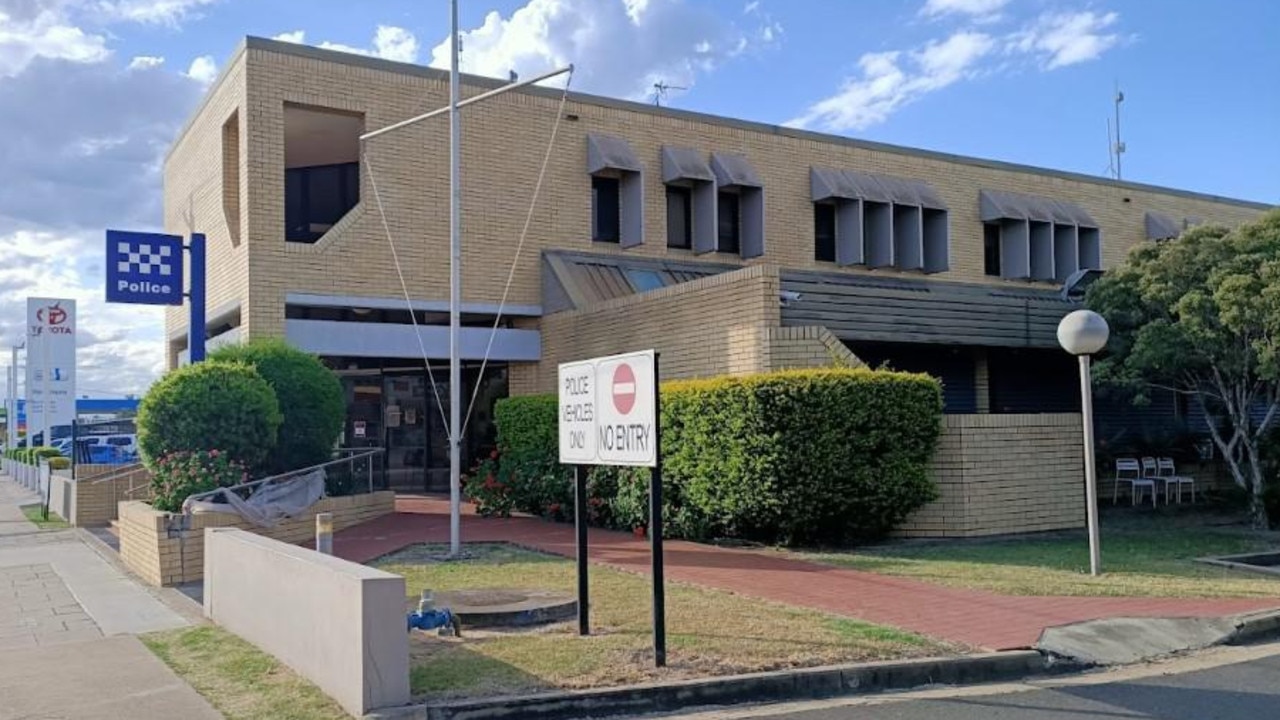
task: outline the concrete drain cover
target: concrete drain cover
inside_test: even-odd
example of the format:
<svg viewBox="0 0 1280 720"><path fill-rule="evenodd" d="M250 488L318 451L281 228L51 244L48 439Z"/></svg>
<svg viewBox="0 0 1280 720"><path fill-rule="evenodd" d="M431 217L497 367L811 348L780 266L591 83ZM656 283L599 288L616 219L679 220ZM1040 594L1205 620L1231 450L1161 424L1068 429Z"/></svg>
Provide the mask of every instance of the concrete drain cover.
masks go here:
<svg viewBox="0 0 1280 720"><path fill-rule="evenodd" d="M556 591L495 588L487 589L434 592L434 605L438 608L447 608L462 619L464 631L468 627L496 627L527 626L561 621L575 617L577 611L576 598L570 594Z"/></svg>

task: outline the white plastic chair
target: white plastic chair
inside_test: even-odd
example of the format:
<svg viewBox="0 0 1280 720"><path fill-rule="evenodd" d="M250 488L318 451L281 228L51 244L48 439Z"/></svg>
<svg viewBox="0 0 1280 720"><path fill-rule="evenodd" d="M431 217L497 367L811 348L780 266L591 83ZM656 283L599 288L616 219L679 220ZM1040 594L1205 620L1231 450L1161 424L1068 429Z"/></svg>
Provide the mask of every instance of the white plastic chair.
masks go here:
<svg viewBox="0 0 1280 720"><path fill-rule="evenodd" d="M1191 504L1195 503L1195 481L1193 477L1177 475L1173 458L1162 457L1157 459L1157 477L1164 483L1166 499L1166 505L1170 502L1169 498L1172 487L1177 486L1177 503L1182 503L1182 489L1184 485L1191 486Z"/></svg>
<svg viewBox="0 0 1280 720"><path fill-rule="evenodd" d="M1137 505L1140 491L1144 489L1149 490L1154 508L1156 504L1155 480L1144 475L1142 467L1136 459L1130 458L1117 458L1116 463L1115 483L1113 487L1113 505L1118 502L1118 488L1121 483L1128 483L1130 486L1131 504Z"/></svg>

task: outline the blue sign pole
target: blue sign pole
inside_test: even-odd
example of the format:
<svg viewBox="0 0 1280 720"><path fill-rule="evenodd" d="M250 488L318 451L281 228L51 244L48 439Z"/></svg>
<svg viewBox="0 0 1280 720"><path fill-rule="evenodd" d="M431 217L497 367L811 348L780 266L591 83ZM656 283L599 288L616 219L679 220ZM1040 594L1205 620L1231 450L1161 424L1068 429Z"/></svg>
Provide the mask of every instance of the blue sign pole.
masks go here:
<svg viewBox="0 0 1280 720"><path fill-rule="evenodd" d="M187 249L190 255L190 285L188 297L190 310L188 334L189 362L194 363L205 360L206 322L206 239L203 233L193 233L190 238Z"/></svg>

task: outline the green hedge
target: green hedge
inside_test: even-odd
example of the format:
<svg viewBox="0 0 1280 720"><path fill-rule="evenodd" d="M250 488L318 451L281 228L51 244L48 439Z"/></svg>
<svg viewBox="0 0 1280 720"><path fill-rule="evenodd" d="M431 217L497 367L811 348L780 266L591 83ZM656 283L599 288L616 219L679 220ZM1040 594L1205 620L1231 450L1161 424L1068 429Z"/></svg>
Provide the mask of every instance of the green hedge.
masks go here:
<svg viewBox="0 0 1280 720"><path fill-rule="evenodd" d="M62 453L55 448L42 446L31 448L12 448L5 450L4 455L7 458L19 462L36 466L41 458L53 459L63 457Z"/></svg>
<svg viewBox="0 0 1280 720"><path fill-rule="evenodd" d="M245 344L227 345L211 354L208 360L222 362L240 362L254 367L275 393L283 419L276 448L265 460L265 466L256 469L273 475L330 461L345 418L346 405L341 384L336 375L315 356L298 349L279 339L257 339Z"/></svg>
<svg viewBox="0 0 1280 720"><path fill-rule="evenodd" d="M941 429L942 391L937 381L926 375L859 369L784 371L745 377L666 383L662 389L664 504L670 536L697 539L725 537L791 544L839 543L880 538L936 494L928 468ZM483 498L502 492L515 509L560 519L572 513L571 472L558 464L557 403L555 396L513 397L499 402L495 414L500 455L493 468L469 479L469 494ZM625 529L647 526L647 469L596 467L588 477L593 522Z"/></svg>

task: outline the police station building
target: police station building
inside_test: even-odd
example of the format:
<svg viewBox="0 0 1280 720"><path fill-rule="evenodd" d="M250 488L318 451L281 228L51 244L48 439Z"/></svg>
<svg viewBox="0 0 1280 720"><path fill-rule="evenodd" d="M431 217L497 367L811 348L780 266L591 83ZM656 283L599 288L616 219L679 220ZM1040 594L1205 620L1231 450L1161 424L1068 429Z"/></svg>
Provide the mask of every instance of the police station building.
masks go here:
<svg viewBox="0 0 1280 720"><path fill-rule="evenodd" d="M1084 285L1140 243L1159 242L1200 221L1233 225L1260 215L1263 204L1085 175L869 142L581 94L540 87L510 92L462 110L462 306L463 399L476 398L465 440L473 457L492 444L491 404L506 395L553 392L560 362L650 348L660 351L664 379L858 363L931 373L944 381L946 411L965 427L1036 428L1027 451L1062 434L1078 444L1078 394L1072 361L1055 344L1056 322L1077 305ZM205 233L208 240L208 292L204 333L210 347L255 337L279 337L321 356L342 377L350 409L345 443L386 446L390 484L404 490L440 489L447 484L448 450L438 398L447 401L449 221L448 120L444 115L362 143L359 135L448 104L448 73L422 67L250 37L242 43L172 147L164 168L165 226L173 234ZM169 364L183 363L190 333L186 308L173 307L166 321ZM541 194L523 231L553 129L555 136ZM502 84L464 76L464 98ZM1145 414L1173 418L1181 411L1167 398Z"/></svg>

